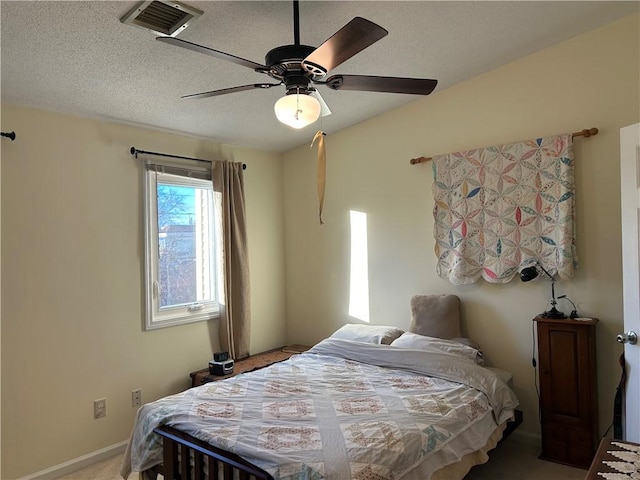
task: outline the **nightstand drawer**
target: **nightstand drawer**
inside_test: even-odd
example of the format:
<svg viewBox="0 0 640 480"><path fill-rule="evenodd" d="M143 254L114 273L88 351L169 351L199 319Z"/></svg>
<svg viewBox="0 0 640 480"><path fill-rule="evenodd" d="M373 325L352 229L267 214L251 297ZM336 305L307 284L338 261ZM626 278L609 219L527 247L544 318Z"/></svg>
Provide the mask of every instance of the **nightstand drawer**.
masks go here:
<svg viewBox="0 0 640 480"><path fill-rule="evenodd" d="M593 454L593 447L597 442L597 436L594 436L594 431L587 429L579 429L569 428L568 431L568 442L570 445L574 445L578 447L590 448Z"/></svg>

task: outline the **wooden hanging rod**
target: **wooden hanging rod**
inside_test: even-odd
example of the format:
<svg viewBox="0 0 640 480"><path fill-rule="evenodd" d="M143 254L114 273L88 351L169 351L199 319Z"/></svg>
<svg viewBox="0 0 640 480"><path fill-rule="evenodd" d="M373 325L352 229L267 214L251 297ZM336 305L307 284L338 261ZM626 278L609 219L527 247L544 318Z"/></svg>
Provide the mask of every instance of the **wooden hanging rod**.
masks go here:
<svg viewBox="0 0 640 480"><path fill-rule="evenodd" d="M578 136L588 137L593 136L598 134L599 130L595 128L586 129L580 130L582 131L572 133L572 137L580 137ZM414 165L417 164L426 162L432 160L432 157L419 157L410 160L410 164Z"/></svg>

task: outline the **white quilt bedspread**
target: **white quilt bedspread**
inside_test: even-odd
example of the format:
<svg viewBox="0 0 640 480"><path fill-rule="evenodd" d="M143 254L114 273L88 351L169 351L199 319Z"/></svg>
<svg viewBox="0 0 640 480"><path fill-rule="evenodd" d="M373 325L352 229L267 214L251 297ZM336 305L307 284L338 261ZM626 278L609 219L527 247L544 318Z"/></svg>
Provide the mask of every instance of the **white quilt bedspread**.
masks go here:
<svg viewBox="0 0 640 480"><path fill-rule="evenodd" d="M510 419L518 402L514 394L498 376L470 360L439 352L432 352L328 338L309 351L263 369L197 387L143 406L139 409L122 470L125 479L131 471L142 471L162 462L161 440L152 430L161 425L173 426L222 449L235 453L270 473L275 479L290 480L397 479L487 415L493 415L494 425ZM433 471L446 465L433 465ZM479 448L484 440L478 438Z"/></svg>

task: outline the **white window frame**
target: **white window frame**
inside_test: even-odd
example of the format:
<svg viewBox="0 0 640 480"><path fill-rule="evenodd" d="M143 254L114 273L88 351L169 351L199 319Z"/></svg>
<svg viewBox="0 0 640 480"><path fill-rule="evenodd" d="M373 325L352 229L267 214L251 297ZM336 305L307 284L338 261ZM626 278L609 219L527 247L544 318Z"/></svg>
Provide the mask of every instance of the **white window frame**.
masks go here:
<svg viewBox="0 0 640 480"><path fill-rule="evenodd" d="M211 180L189 176L186 170L184 175L175 173L176 169L171 168L171 174L162 172L162 166L155 166L145 168L144 179L145 219L145 330L151 330L219 318L220 253L219 242L219 223L216 217L216 205L217 195L213 193L210 208L212 217L211 226L214 256L212 264L213 294L213 301L201 301L168 307L160 307L158 264L159 254L158 234L157 189L158 182L165 180L181 185L209 189L213 192Z"/></svg>

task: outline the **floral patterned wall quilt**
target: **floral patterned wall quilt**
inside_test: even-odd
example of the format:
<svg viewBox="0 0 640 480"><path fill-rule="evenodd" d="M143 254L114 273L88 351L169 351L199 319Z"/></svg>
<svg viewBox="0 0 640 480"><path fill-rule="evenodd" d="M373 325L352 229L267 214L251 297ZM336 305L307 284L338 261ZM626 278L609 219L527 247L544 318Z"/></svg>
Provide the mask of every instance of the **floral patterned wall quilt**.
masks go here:
<svg viewBox="0 0 640 480"><path fill-rule="evenodd" d="M522 269L537 260L553 275L557 273L562 279L571 278L577 265L577 256L575 248L575 194L572 134L564 134L433 157L434 233L438 275L456 285L474 283L481 277L492 283L507 283Z"/></svg>

